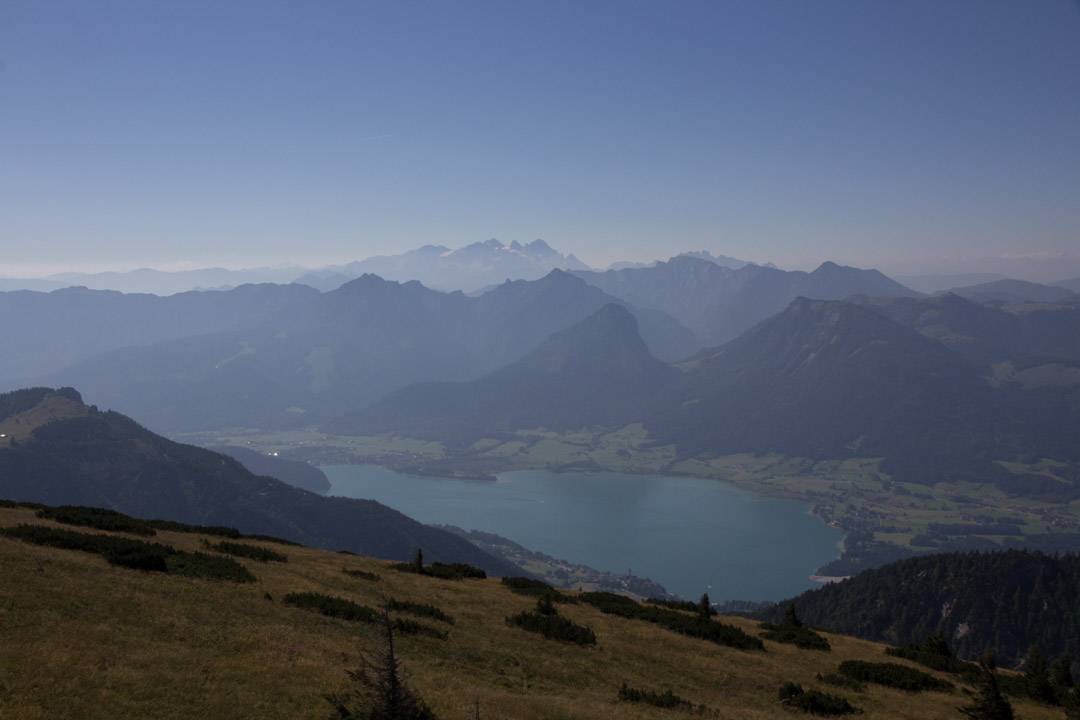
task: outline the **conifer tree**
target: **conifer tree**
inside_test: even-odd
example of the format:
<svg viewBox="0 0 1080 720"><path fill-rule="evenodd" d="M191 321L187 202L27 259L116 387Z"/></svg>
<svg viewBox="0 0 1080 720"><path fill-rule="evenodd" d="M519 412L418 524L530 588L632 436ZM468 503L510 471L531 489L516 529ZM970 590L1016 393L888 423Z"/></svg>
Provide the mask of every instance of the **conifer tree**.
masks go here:
<svg viewBox="0 0 1080 720"><path fill-rule="evenodd" d="M1065 692L1063 702L1066 720L1080 720L1080 689L1073 688Z"/></svg>
<svg viewBox="0 0 1080 720"><path fill-rule="evenodd" d="M711 617L714 613L708 593L703 593L698 604L698 611L701 616L707 619Z"/></svg>
<svg viewBox="0 0 1080 720"><path fill-rule="evenodd" d="M545 594L537 601L537 612L542 615L549 616L553 616L557 614L557 610L555 607L550 594Z"/></svg>
<svg viewBox="0 0 1080 720"><path fill-rule="evenodd" d="M972 704L958 709L962 714L972 720L1014 720L1013 710L1010 704L1001 693L994 671L994 663L992 657L985 656L980 662L980 674L977 690L977 694Z"/></svg>
<svg viewBox="0 0 1080 720"><path fill-rule="evenodd" d="M1047 663L1037 647L1033 645L1024 661L1024 670L1025 686L1028 693L1032 698L1041 702L1053 704L1056 698L1048 673Z"/></svg>
<svg viewBox="0 0 1080 720"><path fill-rule="evenodd" d="M393 627L388 611L384 608L381 620L381 647L369 657L362 655L360 668L346 672L353 686L344 693L328 695L326 699L333 707L332 720L437 720L435 716L422 700L407 687L402 676L401 666L395 650Z"/></svg>
<svg viewBox="0 0 1080 720"><path fill-rule="evenodd" d="M423 573L424 564L423 553L421 548L417 548L413 563L416 573Z"/></svg>
<svg viewBox="0 0 1080 720"><path fill-rule="evenodd" d="M789 627L802 627L801 621L797 615L794 603L789 603L785 609L783 625Z"/></svg>
<svg viewBox="0 0 1080 720"><path fill-rule="evenodd" d="M1074 681L1072 675L1072 658L1067 655L1061 655L1051 664L1049 672L1050 678L1050 682L1058 696L1063 697L1070 689L1074 687Z"/></svg>

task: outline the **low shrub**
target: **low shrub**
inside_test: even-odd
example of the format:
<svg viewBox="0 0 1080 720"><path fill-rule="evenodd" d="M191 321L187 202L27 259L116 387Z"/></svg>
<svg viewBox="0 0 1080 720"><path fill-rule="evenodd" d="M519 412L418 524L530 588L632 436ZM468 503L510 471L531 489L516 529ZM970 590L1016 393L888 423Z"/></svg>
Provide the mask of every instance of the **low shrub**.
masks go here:
<svg viewBox="0 0 1080 720"><path fill-rule="evenodd" d="M101 555L107 562L121 567L215 580L226 580L238 582L251 582L256 578L242 565L231 559L181 551L166 545L110 535L93 534L42 526L26 524L0 530L0 534L39 545L86 552Z"/></svg>
<svg viewBox="0 0 1080 720"><path fill-rule="evenodd" d="M425 569L431 576L444 579L486 579L487 575L483 570L467 564L461 563L445 564L436 562L431 564Z"/></svg>
<svg viewBox="0 0 1080 720"><path fill-rule="evenodd" d="M282 600L286 605L317 612L325 616L356 622L375 623L379 617L378 612L374 609L343 598L311 592L289 593Z"/></svg>
<svg viewBox="0 0 1080 720"><path fill-rule="evenodd" d="M545 638L582 645L596 645L596 637L594 631L590 628L576 623L559 615L549 596L542 596L538 602L536 610L523 612L505 619L507 624L540 634Z"/></svg>
<svg viewBox="0 0 1080 720"><path fill-rule="evenodd" d="M148 520L143 521L147 526L160 531L168 531L186 533L195 533L237 539L241 537L240 531L234 528L221 526L206 526L196 525L167 520Z"/></svg>
<svg viewBox="0 0 1080 720"><path fill-rule="evenodd" d="M176 552L166 556L166 563L170 574L214 580L224 580L238 582L253 582L256 578L246 567L232 559L198 552Z"/></svg>
<svg viewBox="0 0 1080 720"><path fill-rule="evenodd" d="M654 605L642 605L630 598L612 593L604 592L582 593L580 600L599 609L604 613L657 624L673 632L705 640L724 646L747 650L764 650L764 645L760 638L750 636L739 628L697 615L692 615Z"/></svg>
<svg viewBox="0 0 1080 720"><path fill-rule="evenodd" d="M454 618L435 606L428 604L416 603L408 601L400 601L392 598L387 604L387 608L392 611L403 612L421 617L425 617L449 624L454 624Z"/></svg>
<svg viewBox="0 0 1080 720"><path fill-rule="evenodd" d="M168 572L169 568L167 561L168 554L156 546L145 544L141 546L126 546L106 549L102 556L111 564L132 569L156 572Z"/></svg>
<svg viewBox="0 0 1080 720"><path fill-rule="evenodd" d="M208 548L215 551L239 557L255 560L261 562L288 562L288 557L283 554L264 548L252 545L225 541L212 544L206 543Z"/></svg>
<svg viewBox="0 0 1080 720"><path fill-rule="evenodd" d="M968 673L977 678L979 670L977 664L964 661L957 658L944 637L939 634L928 636L922 643L887 648L885 652L889 655L909 660L938 671L955 674Z"/></svg>
<svg viewBox="0 0 1080 720"><path fill-rule="evenodd" d="M815 690L804 690L801 685L787 681L780 688L778 694L780 702L787 707L814 715L830 716L862 713L859 709L854 706L845 698Z"/></svg>
<svg viewBox="0 0 1080 720"><path fill-rule="evenodd" d="M533 611L528 611L506 618L507 624L532 632L540 634L545 638L572 643L584 646L596 644L596 637L594 631L590 628L576 623L559 615L546 615Z"/></svg>
<svg viewBox="0 0 1080 720"><path fill-rule="evenodd" d="M648 604L661 606L673 610L679 610L692 613L700 613L700 608L699 604L691 601L657 598L649 598L644 601Z"/></svg>
<svg viewBox="0 0 1080 720"><path fill-rule="evenodd" d="M94 528L105 531L122 532L145 536L156 536L156 531L145 522L111 510L80 506L60 506L43 508L37 511L36 516L43 519L48 519L64 524Z"/></svg>
<svg viewBox="0 0 1080 720"><path fill-rule="evenodd" d="M878 663L854 660L850 660L840 663L839 673L860 682L876 684L912 692L931 691L950 691L954 689L953 684L916 669L896 663Z"/></svg>
<svg viewBox="0 0 1080 720"><path fill-rule="evenodd" d="M486 572L473 566L462 563L446 564L436 562L426 566L419 566L414 562L408 563L397 563L391 566L396 571L449 580L478 579L483 579L487 577Z"/></svg>
<svg viewBox="0 0 1080 720"><path fill-rule="evenodd" d="M780 643L791 644L801 649L816 650L828 652L831 648L828 640L809 628L803 626L781 625L775 625L763 622L760 626L763 631L762 635L765 639Z"/></svg>
<svg viewBox="0 0 1080 720"><path fill-rule="evenodd" d="M288 593L281 601L287 605L314 612L330 617L345 620L350 622L375 623L379 622L381 615L377 610L343 598L312 592ZM446 640L448 636L446 632L408 619L394 619L393 629L405 635L421 635Z"/></svg>
<svg viewBox="0 0 1080 720"><path fill-rule="evenodd" d="M303 547L305 546L301 543L270 535L258 534L243 534L239 537L243 539L266 542L293 547Z"/></svg>
<svg viewBox="0 0 1080 720"><path fill-rule="evenodd" d="M348 569L347 568L342 571L352 577L369 581L380 581L380 576L374 573L362 570Z"/></svg>
<svg viewBox="0 0 1080 720"><path fill-rule="evenodd" d="M4 499L0 499L0 508L13 509L45 509L47 506L40 503L28 502L23 502Z"/></svg>
<svg viewBox="0 0 1080 720"><path fill-rule="evenodd" d="M562 592L543 581L525 577L502 577L501 583L516 594L534 597L549 596L553 602L573 604L577 602L576 598Z"/></svg>
<svg viewBox="0 0 1080 720"><path fill-rule="evenodd" d="M689 710L693 709L693 703L678 696L670 688L660 692L630 687L624 682L619 690L618 697L619 701L648 704L659 708Z"/></svg>

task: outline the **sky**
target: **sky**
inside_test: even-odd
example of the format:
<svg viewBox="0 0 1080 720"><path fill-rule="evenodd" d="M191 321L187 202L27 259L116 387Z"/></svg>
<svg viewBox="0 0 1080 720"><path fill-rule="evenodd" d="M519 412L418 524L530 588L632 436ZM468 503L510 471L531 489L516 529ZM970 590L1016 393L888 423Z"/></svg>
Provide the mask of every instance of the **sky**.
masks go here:
<svg viewBox="0 0 1080 720"><path fill-rule="evenodd" d="M539 238L592 264L659 258L698 248L784 267L811 267L827 259L903 272L974 269L987 259L1028 258L1052 267L1080 261L1080 0L654 1L433 1L66 1L0 0L0 275L142 267L252 266L341 262L436 243L454 247L493 237L506 241Z"/></svg>

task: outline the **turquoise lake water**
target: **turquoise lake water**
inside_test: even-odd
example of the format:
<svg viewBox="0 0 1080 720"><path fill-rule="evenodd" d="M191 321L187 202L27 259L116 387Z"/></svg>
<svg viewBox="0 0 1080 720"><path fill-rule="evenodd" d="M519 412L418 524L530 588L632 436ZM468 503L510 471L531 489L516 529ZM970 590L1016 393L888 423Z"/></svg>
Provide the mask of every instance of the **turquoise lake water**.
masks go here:
<svg viewBox="0 0 1080 720"><path fill-rule="evenodd" d="M445 524L496 533L530 548L559 558L605 570L651 578L680 596L695 599L706 591L715 600L780 600L817 585L808 578L821 565L837 557L842 533L811 515L805 503L759 497L715 480L673 476L534 471L501 473L496 481L469 481L408 475L373 465L335 465L322 468L333 485L328 494L377 500L424 523Z"/></svg>

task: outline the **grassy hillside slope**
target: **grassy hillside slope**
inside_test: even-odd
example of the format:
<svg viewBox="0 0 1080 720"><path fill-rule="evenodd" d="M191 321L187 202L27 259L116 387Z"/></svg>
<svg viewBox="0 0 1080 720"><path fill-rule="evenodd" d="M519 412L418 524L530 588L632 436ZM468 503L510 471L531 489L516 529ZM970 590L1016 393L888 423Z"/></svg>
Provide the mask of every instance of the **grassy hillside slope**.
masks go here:
<svg viewBox="0 0 1080 720"><path fill-rule="evenodd" d="M346 668L353 668L376 639L376 627L329 618L282 604L286 593L314 591L377 606L386 598L434 604L455 618L447 640L401 635L398 642L409 680L442 718L470 718L474 698L480 701L483 718L677 718L683 713L617 701L619 685L665 689L713 709L709 717L744 720L793 717L776 701L779 684L789 680L844 696L866 711L865 718L933 720L959 717L955 709L967 699L963 691L913 694L872 686L863 691L832 688L817 681L815 675L834 671L842 660L887 661L882 645L829 634L833 650L826 653L765 641L766 652L737 650L670 633L653 624L606 615L586 604L559 605L559 613L596 630L597 645L586 648L556 642L506 625L503 618L534 606L534 599L514 594L496 580L449 581L398 572L379 560L261 542L268 549L288 555L288 563L241 561L258 579L242 585L143 572L110 565L97 555L33 545L0 537L0 718L218 718L326 718L330 709L322 695L344 688ZM202 541L220 538L160 531L152 540L181 550L206 551ZM29 523L93 532L36 518L31 509L0 509L0 528ZM1060 718L1060 711L1015 702L1021 719ZM758 626L747 619L724 618L756 636ZM377 581L348 576L343 569L377 573Z"/></svg>

